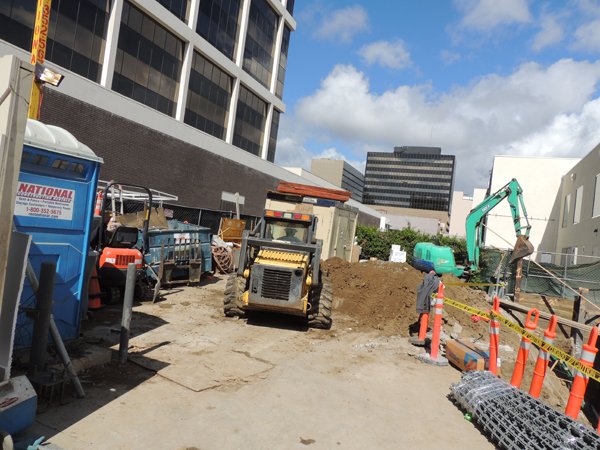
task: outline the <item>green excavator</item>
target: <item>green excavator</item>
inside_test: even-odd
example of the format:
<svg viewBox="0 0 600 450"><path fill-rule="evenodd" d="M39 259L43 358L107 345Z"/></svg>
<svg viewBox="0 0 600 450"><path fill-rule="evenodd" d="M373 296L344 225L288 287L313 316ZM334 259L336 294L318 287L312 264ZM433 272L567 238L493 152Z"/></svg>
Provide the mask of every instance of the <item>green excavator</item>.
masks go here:
<svg viewBox="0 0 600 450"><path fill-rule="evenodd" d="M506 198L509 204L515 231L517 239L510 257L510 263L518 260L530 255L534 252L534 248L529 239L529 235L531 227L528 219L523 197L523 191L517 180L513 178L512 180L471 210L466 220L466 235L467 251L468 257L466 271L472 273L478 271L479 267L480 248L482 244L484 223L484 219L488 213Z"/></svg>
<svg viewBox="0 0 600 450"><path fill-rule="evenodd" d="M468 277L479 270L480 248L482 244L485 218L489 212L504 200L508 201L517 238L510 258L510 262L518 261L534 252L533 246L528 239L531 227L523 200L523 191L516 178L512 180L471 210L466 219L466 234L467 260L465 266L456 265L451 248L439 246L429 243L420 243L416 244L413 256L413 264L416 268L427 272L433 270L439 275L449 273L458 276Z"/></svg>

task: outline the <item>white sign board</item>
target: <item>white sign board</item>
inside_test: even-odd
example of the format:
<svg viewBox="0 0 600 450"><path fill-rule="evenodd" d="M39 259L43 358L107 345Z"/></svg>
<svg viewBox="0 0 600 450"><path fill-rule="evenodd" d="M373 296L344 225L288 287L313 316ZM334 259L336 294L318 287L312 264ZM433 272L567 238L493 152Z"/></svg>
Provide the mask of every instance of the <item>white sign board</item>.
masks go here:
<svg viewBox="0 0 600 450"><path fill-rule="evenodd" d="M25 182L19 182L16 197L14 215L21 216L44 218L63 220L72 220L73 211L75 196L74 190Z"/></svg>

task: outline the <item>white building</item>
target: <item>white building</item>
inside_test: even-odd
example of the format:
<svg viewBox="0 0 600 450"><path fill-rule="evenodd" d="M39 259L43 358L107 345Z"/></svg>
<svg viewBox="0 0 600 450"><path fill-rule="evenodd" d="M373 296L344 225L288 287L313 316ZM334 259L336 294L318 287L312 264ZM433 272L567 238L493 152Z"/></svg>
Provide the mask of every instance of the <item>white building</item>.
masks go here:
<svg viewBox="0 0 600 450"><path fill-rule="evenodd" d="M561 179L580 159L573 158L532 157L500 155L494 157L493 167L489 192L494 193L504 186L515 177L523 189L523 198L531 226L530 241L537 252L537 258L541 260L543 252L554 252L556 247L556 230L559 225L558 221L560 204L556 201L561 185ZM485 245L498 248L513 248L516 236L508 201L503 201L487 215L487 229L485 235Z"/></svg>
<svg viewBox="0 0 600 450"><path fill-rule="evenodd" d="M465 224L466 218L471 210L485 199L487 190L482 188L475 188L472 196L467 196L461 191L453 191L450 215L449 235L462 238L466 236Z"/></svg>

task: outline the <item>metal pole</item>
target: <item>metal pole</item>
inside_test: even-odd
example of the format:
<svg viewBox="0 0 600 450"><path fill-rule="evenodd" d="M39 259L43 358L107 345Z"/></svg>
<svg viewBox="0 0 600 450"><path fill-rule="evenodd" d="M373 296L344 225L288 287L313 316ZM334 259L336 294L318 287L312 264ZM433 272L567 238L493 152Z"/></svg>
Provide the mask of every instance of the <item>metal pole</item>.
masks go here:
<svg viewBox="0 0 600 450"><path fill-rule="evenodd" d="M54 341L56 348L67 371L72 378L73 384L78 398L85 398L85 393L81 383L75 370L65 347L59 331L55 323L53 316L50 316L50 332Z"/></svg>
<svg viewBox="0 0 600 450"><path fill-rule="evenodd" d="M61 358L63 364L72 378L74 387L78 398L85 398L85 393L66 349L52 315L50 317L50 331L58 353ZM39 284L37 277L29 259L27 259L26 272L27 277L34 292L37 298L39 294Z"/></svg>
<svg viewBox="0 0 600 450"><path fill-rule="evenodd" d="M136 263L129 263L128 265L124 298L122 319L120 335L119 356L119 360L121 364L126 363L128 358L128 350L133 301L136 278Z"/></svg>
<svg viewBox="0 0 600 450"><path fill-rule="evenodd" d="M39 371L44 371L47 357L48 336L50 325L50 321L52 309L54 282L56 271L56 265L53 263L42 263L41 267L39 283L39 290L37 294L36 309L36 316L34 321L34 325L31 350L30 351L29 374L34 375Z"/></svg>

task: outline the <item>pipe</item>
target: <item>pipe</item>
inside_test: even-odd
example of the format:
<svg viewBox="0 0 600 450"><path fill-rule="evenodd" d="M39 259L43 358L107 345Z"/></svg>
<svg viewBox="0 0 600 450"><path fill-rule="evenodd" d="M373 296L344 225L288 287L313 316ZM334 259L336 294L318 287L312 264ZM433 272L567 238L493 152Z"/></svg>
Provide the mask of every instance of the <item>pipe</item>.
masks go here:
<svg viewBox="0 0 600 450"><path fill-rule="evenodd" d="M81 383L71 361L52 315L50 316L50 332L54 342L57 351L65 368L73 381L73 385L75 389L78 398L85 398L85 393Z"/></svg>
<svg viewBox="0 0 600 450"><path fill-rule="evenodd" d="M41 267L39 283L39 288L36 294L36 316L34 322L34 326L32 340L32 345L30 350L29 375L34 375L41 371L45 370L47 355L48 336L52 309L54 282L56 271L56 265L53 263L42 263Z"/></svg>
<svg viewBox="0 0 600 450"><path fill-rule="evenodd" d="M57 350L64 366L72 378L74 387L78 398L85 398L85 393L66 349L52 315L50 315L50 331ZM39 290L39 283L37 277L29 259L27 259L26 270L26 275L35 294L37 297Z"/></svg>
<svg viewBox="0 0 600 450"><path fill-rule="evenodd" d="M129 263L127 271L123 308L121 328L120 333L119 356L119 360L122 365L128 361L128 349L130 333L130 327L132 312L133 301L136 278L136 263Z"/></svg>

